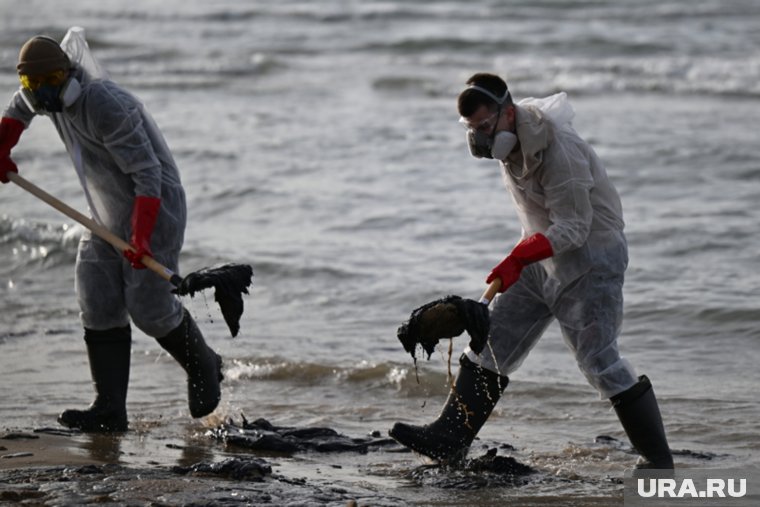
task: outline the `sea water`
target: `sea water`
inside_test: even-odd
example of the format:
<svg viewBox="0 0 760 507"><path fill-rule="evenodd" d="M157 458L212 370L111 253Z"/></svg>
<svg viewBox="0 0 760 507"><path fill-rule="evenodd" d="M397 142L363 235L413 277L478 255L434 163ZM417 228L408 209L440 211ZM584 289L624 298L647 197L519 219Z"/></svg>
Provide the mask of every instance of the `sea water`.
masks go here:
<svg viewBox="0 0 760 507"><path fill-rule="evenodd" d="M186 300L208 341L225 358L224 398L215 418L264 417L280 425L328 425L348 434L385 433L396 420L425 423L435 418L447 392L447 344L419 367L419 379L395 335L398 326L416 306L449 294L478 298L486 275L519 239L520 227L495 163L469 157L454 102L469 75L485 70L505 76L515 99L566 91L576 111L575 128L596 148L622 198L631 257L625 285L625 321L619 344L623 354L655 385L669 438L679 466L740 468L760 465L759 383L760 147L756 130L760 106L760 4L752 1L401 1L189 1L1 1L0 86L9 98L18 85L14 67L20 45L42 32L60 39L69 26L84 26L92 51L116 80L140 97L160 125L180 167L190 213L180 268L185 273L222 262L249 262L256 273L237 339L230 338L211 293ZM80 227L11 183L0 188L0 414L4 428L52 427L62 409L87 406L93 396L72 279ZM620 486L608 482L635 461L616 416L582 377L554 325L520 368L481 434L483 445L512 444L514 457L561 481L477 493L485 499L620 497ZM135 329L128 406L132 426L139 432L120 441L126 463L156 458L154 443L202 438L205 423L189 418L183 372L153 340ZM72 164L49 120L38 116L12 153L22 175L81 211L87 208ZM476 498L409 482L406 472L425 461L411 454L380 453L332 473L334 482L362 482L415 503L433 499L464 504ZM622 447L594 442L599 434L618 438ZM454 364L467 339L456 338ZM177 459L159 444L161 461Z"/></svg>

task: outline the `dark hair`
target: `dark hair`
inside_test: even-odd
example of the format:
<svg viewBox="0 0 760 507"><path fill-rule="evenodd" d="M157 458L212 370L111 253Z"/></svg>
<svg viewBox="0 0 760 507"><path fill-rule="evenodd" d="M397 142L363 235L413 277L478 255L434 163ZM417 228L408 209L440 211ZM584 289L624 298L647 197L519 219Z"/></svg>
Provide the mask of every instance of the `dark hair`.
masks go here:
<svg viewBox="0 0 760 507"><path fill-rule="evenodd" d="M458 96L458 112L463 117L468 117L475 113L480 107L484 105L490 108L495 108L498 104L494 99L476 89L471 88L467 88ZM487 90L497 97L502 97L508 90L507 84L503 79L496 75L488 73L476 73L467 80L466 84L469 86L477 86ZM511 94L508 94L506 101L502 104L503 108L512 104Z"/></svg>

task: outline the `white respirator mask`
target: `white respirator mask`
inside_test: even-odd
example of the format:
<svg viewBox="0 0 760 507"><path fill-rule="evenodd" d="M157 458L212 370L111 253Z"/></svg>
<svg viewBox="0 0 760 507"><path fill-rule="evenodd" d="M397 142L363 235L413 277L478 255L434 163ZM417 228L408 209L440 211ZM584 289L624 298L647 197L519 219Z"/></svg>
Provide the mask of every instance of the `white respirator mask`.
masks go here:
<svg viewBox="0 0 760 507"><path fill-rule="evenodd" d="M477 158L490 158L501 161L505 160L517 144L518 138L514 133L507 131L501 131L493 133L490 135L478 130L468 127L466 134L466 138L471 155ZM501 98L497 97L492 93L484 88L474 85L469 88L479 91L495 101L498 105L498 110L495 116L494 131L502 112L502 106L509 96L509 92L507 90ZM462 117L460 120L466 127L469 123Z"/></svg>

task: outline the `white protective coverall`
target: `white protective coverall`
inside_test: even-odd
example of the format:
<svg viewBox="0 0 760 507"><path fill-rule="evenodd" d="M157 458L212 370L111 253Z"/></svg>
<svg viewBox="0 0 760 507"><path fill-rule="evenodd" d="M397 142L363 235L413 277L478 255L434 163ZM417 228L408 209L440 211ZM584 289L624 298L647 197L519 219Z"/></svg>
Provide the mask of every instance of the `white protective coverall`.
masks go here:
<svg viewBox="0 0 760 507"><path fill-rule="evenodd" d="M36 114L45 114L51 118L74 164L94 219L122 238L129 239L131 232L130 222L134 198L138 195L161 198L160 212L151 238L151 250L156 260L176 272L186 224L186 203L177 168L169 149L157 126L137 98L107 78L90 54L82 30L71 29L61 44L74 66L73 77L81 85L81 93L67 96L61 113L35 112L20 90L15 93L3 115L19 120L28 126ZM148 269L135 270L118 250L86 230L79 244L76 266L76 287L83 326L88 329L103 330L126 326L131 318L134 324L149 336L160 338L179 326L183 317L182 303L171 293L172 285Z"/></svg>
<svg viewBox="0 0 760 507"><path fill-rule="evenodd" d="M628 259L621 202L600 160L588 143L581 139L571 126L574 113L564 92L544 99L526 99L516 104L516 126L520 149L501 164L504 182L515 203L525 238L537 233L543 233L552 245L553 257L525 266L518 281L496 299L492 307L488 344L479 356L468 348L466 352L471 360L500 375L509 375L518 368L551 322L557 319L566 343L574 353L579 366L590 384L595 387L603 398L609 398L633 386L638 381L633 368L618 352L617 341L623 318L622 288Z"/></svg>

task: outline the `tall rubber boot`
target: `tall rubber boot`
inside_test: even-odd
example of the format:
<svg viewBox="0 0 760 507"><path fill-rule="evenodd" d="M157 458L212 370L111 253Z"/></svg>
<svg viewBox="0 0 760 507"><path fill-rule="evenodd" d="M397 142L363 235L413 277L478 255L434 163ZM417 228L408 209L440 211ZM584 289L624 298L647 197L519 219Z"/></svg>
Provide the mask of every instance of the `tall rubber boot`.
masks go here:
<svg viewBox="0 0 760 507"><path fill-rule="evenodd" d="M671 452L667 441L661 415L651 382L646 376L639 376L639 382L632 387L610 399L621 423L633 446L641 456L636 466L637 469L673 469L674 465Z"/></svg>
<svg viewBox="0 0 760 507"><path fill-rule="evenodd" d="M473 440L491 413L508 383L508 377L499 375L476 365L463 354L460 359L460 367L456 381L438 418L428 425L418 426L397 422L389 432L390 436L403 445L421 454L445 463L455 464L463 461Z"/></svg>
<svg viewBox="0 0 760 507"><path fill-rule="evenodd" d="M184 317L180 325L163 338L157 339L158 343L180 364L187 373L188 395L188 402L191 415L195 418L206 416L215 410L221 398L220 383L223 379L222 370L222 358L218 355L207 345L201 332L189 312L184 309Z"/></svg>
<svg viewBox="0 0 760 507"><path fill-rule="evenodd" d="M78 429L84 432L123 432L128 430L126 399L129 377L131 345L131 330L129 325L124 327L98 331L85 328L84 340L87 346L91 374L96 394L95 400L89 408L84 410L69 409L64 411L58 418L58 422L66 427Z"/></svg>

